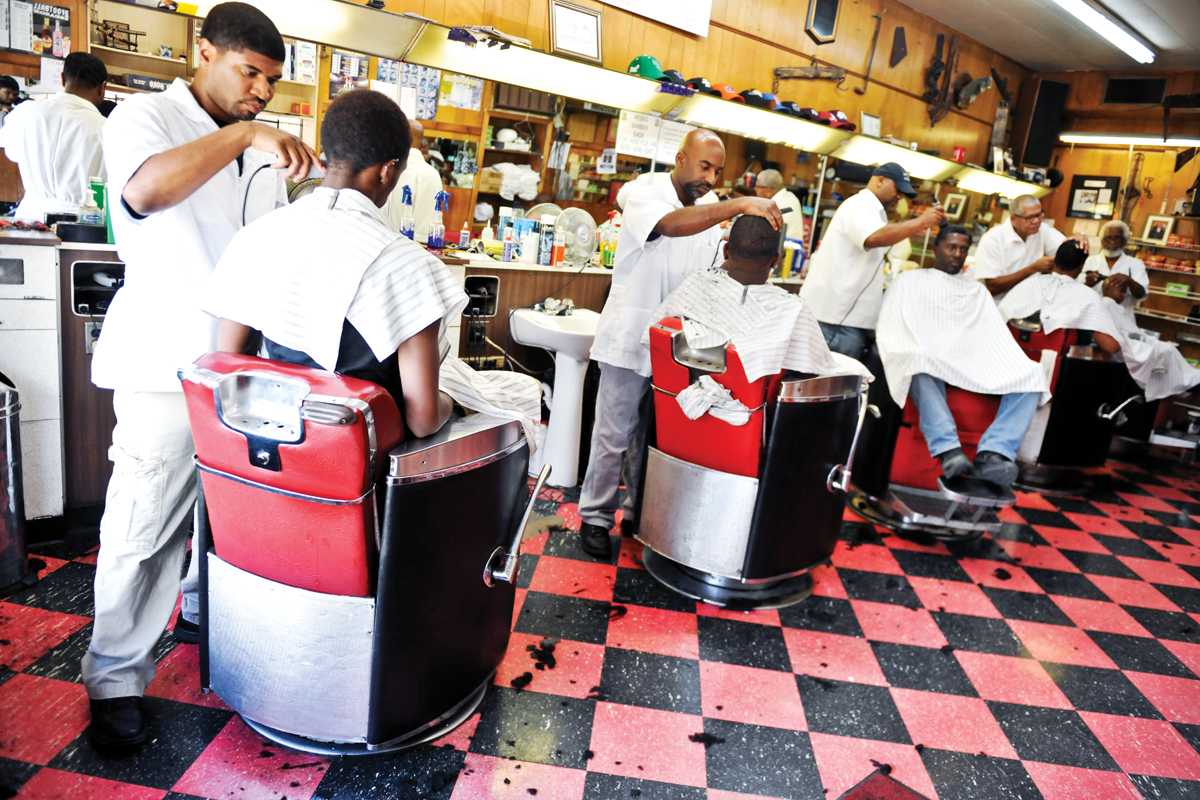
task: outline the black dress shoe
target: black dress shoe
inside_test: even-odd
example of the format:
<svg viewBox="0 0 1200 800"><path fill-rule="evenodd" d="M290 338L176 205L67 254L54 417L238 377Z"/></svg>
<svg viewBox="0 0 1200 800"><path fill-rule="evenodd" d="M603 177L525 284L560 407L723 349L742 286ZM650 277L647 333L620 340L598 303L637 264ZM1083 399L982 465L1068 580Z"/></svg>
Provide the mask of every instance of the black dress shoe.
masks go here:
<svg viewBox="0 0 1200 800"><path fill-rule="evenodd" d="M90 699L91 724L88 729L89 738L97 749L109 751L130 749L142 745L147 740L147 728L142 696L130 696L103 700Z"/></svg>
<svg viewBox="0 0 1200 800"><path fill-rule="evenodd" d="M632 537L637 533L638 527L637 521L629 517L625 517L620 524L621 535L625 537Z"/></svg>
<svg viewBox="0 0 1200 800"><path fill-rule="evenodd" d="M200 636L200 628L198 624L189 621L180 614L177 618L172 633L173 637L177 643L186 644L198 644Z"/></svg>
<svg viewBox="0 0 1200 800"><path fill-rule="evenodd" d="M582 549L589 555L598 560L609 562L612 556L612 544L608 529L595 524L582 523L580 531Z"/></svg>

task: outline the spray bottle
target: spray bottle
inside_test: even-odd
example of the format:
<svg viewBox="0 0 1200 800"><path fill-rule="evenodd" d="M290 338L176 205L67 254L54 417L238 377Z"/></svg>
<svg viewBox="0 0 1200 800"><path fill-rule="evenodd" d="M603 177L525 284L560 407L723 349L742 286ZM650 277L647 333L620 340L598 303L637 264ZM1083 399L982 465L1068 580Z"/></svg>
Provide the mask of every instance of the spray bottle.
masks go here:
<svg viewBox="0 0 1200 800"><path fill-rule="evenodd" d="M415 217L414 213L412 187L405 184L402 188L402 194L401 201L402 205L400 225L400 233L407 237L411 240L415 238Z"/></svg>
<svg viewBox="0 0 1200 800"><path fill-rule="evenodd" d="M438 250L443 249L445 241L445 232L443 212L448 210L449 200L449 193L440 190L435 196L435 205L433 221L431 222L427 237L427 248Z"/></svg>

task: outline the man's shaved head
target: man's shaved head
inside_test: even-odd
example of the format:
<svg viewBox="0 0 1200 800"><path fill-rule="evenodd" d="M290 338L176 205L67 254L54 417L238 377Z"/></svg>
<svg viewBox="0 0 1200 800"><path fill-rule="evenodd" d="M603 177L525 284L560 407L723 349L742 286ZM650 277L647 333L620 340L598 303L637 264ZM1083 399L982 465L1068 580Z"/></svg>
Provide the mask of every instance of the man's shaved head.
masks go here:
<svg viewBox="0 0 1200 800"><path fill-rule="evenodd" d="M725 159L725 150L722 140L714 132L704 129L693 129L685 137L676 156L672 179L682 202L686 205L692 205L716 186L724 167Z"/></svg>

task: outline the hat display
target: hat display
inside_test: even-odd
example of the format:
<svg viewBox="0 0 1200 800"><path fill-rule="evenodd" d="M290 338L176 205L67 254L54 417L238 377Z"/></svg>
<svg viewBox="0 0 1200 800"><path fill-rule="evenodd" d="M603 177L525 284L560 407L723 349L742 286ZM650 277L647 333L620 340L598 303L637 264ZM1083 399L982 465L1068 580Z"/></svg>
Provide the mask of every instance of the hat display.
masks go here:
<svg viewBox="0 0 1200 800"><path fill-rule="evenodd" d="M701 77L692 77L685 82L687 86L697 92L714 96L720 97L721 93L707 78Z"/></svg>
<svg viewBox="0 0 1200 800"><path fill-rule="evenodd" d="M785 101L780 103L776 109L777 112L792 116L799 117L801 116L801 109L794 101Z"/></svg>
<svg viewBox="0 0 1200 800"><path fill-rule="evenodd" d="M681 86L685 86L686 82L682 75L678 70L673 69L663 70L663 74L657 79L662 82Z"/></svg>
<svg viewBox="0 0 1200 800"><path fill-rule="evenodd" d="M772 103L773 97L770 99L757 89L749 89L741 92L740 95L746 104L757 108L770 109L773 107Z"/></svg>
<svg viewBox="0 0 1200 800"><path fill-rule="evenodd" d="M627 69L627 73L654 80L659 80L664 76L664 71L658 59L652 56L643 54L636 57L631 61Z"/></svg>
<svg viewBox="0 0 1200 800"><path fill-rule="evenodd" d="M730 84L724 83L713 84L713 88L717 91L722 98L734 102L745 103L745 100Z"/></svg>
<svg viewBox="0 0 1200 800"><path fill-rule="evenodd" d="M810 107L801 107L798 114L801 118L821 124L826 125L831 125L830 120L825 118L822 114L815 109Z"/></svg>
<svg viewBox="0 0 1200 800"><path fill-rule="evenodd" d="M768 108L774 110L778 109L780 102L774 93L767 92L763 92L762 95L764 99L768 102Z"/></svg>
<svg viewBox="0 0 1200 800"><path fill-rule="evenodd" d="M820 112L821 121L835 128L853 131L856 127L843 112L836 110Z"/></svg>
<svg viewBox="0 0 1200 800"><path fill-rule="evenodd" d="M874 168L871 173L872 176L881 176L891 179L895 184L898 191L910 198L916 196L916 191L912 185L909 176L901 166L894 162L887 162Z"/></svg>

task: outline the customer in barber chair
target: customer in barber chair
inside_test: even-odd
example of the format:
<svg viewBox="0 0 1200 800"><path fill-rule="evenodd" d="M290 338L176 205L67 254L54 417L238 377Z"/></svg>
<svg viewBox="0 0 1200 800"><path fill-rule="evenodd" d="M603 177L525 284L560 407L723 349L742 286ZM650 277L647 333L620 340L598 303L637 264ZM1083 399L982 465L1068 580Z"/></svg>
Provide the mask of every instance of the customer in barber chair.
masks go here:
<svg viewBox="0 0 1200 800"><path fill-rule="evenodd" d="M1124 304L1129 287L1129 278L1123 274L1113 274L1104 279L1101 296L1078 280L1088 260L1088 255L1071 240L1066 240L1054 255L1054 267L1051 273L1031 276L1011 290L999 303L1001 314L1007 320L1037 318L1046 334L1065 328L1089 331L1097 348L1121 359L1149 402L1187 391L1200 383L1200 371L1188 363L1173 343L1163 342L1138 330Z"/></svg>
<svg viewBox="0 0 1200 800"><path fill-rule="evenodd" d="M724 250L724 262L719 270L695 272L667 297L651 317L654 321L673 316L682 317L687 344L696 349L734 345L749 381L788 370L806 375L853 374L870 375L866 368L856 360L830 350L815 317L799 297L767 282L779 256L781 234L763 217L743 215L734 219ZM692 419L710 409L717 416L730 409L729 420L749 415L735 407L741 405L713 382L700 381L689 394L680 393L680 404ZM649 343L648 330L642 341Z"/></svg>
<svg viewBox="0 0 1200 800"><path fill-rule="evenodd" d="M506 372L476 373L457 359L445 357L449 345L443 340L447 321L458 317L468 301L464 291L438 259L391 227L382 209L405 167L410 148L410 126L397 104L381 93L359 89L339 96L328 108L320 132L327 167L322 186L293 204L265 215L236 234L214 271L202 307L219 319L218 350L253 354L261 349L266 358L328 370L380 384L395 397L410 434L420 438L436 432L451 416L454 400L468 409L520 419L529 434L540 417L540 388L534 379Z"/></svg>
<svg viewBox="0 0 1200 800"><path fill-rule="evenodd" d="M1019 471L1014 458L1042 397L1048 398L1048 382L1039 364L1029 359L1016 343L987 288L961 274L971 240L967 230L960 226L943 226L934 241L935 260L932 268L907 271L895 279L885 295L876 337L891 396L902 407L910 393L919 413L921 433L947 479L968 475L1005 487L1011 486ZM962 449L954 417L946 400L946 384L975 393L1002 396L997 415L980 440L973 465Z"/></svg>

